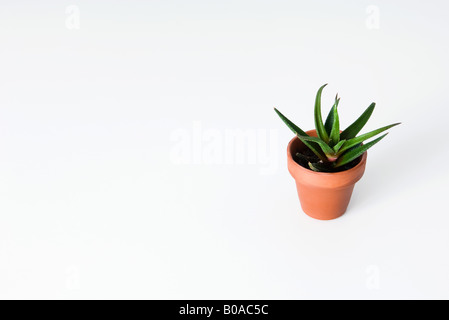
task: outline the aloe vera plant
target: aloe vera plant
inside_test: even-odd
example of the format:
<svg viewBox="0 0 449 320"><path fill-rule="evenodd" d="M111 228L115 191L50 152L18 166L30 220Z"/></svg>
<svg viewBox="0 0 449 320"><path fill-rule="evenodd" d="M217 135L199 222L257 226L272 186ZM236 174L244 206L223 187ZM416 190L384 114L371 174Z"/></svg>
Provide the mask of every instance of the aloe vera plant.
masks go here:
<svg viewBox="0 0 449 320"><path fill-rule="evenodd" d="M370 148L384 138L389 133L386 133L375 139L366 143L363 142L378 135L395 126L401 123L395 123L357 136L371 116L375 107L375 103L371 104L357 120L344 130L340 132L340 121L338 113L338 107L340 100L337 94L334 103L325 121L322 120L321 105L321 99L322 91L328 84L324 84L318 91L316 96L314 114L315 126L318 138L310 136L291 121L275 108L275 111L283 121L308 148L313 152L312 156L301 153L295 154L301 162L306 164L311 170L319 172L335 172L343 170Z"/></svg>

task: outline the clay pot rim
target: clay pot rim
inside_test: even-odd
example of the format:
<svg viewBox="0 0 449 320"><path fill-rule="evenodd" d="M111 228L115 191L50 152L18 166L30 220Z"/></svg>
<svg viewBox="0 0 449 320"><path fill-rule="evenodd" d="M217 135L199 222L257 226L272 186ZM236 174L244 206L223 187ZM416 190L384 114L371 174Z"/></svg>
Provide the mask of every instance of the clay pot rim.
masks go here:
<svg viewBox="0 0 449 320"><path fill-rule="evenodd" d="M338 172L318 172L305 168L297 163L296 160L295 162L291 153L291 145L297 140L299 140L299 138L295 136L295 137L291 139L289 143L287 148L288 156L292 161L293 165L306 174L311 174L324 177L326 176L330 176L335 177L341 175L347 175L355 171L359 170L361 166L365 165L367 158L367 151L364 152L361 160L357 165L350 169ZM307 134L312 133L317 131L315 130L306 131Z"/></svg>

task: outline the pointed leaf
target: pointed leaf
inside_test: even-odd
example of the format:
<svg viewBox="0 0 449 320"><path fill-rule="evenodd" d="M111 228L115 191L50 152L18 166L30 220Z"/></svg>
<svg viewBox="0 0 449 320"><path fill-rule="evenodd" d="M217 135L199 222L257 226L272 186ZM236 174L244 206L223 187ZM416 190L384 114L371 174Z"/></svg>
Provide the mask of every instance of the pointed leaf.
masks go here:
<svg viewBox="0 0 449 320"><path fill-rule="evenodd" d="M337 100L339 101L338 97L338 93L335 99L335 102L333 106L330 110L325 122L325 127L326 131L330 136L331 132L334 120L334 107L337 102Z"/></svg>
<svg viewBox="0 0 449 320"><path fill-rule="evenodd" d="M327 133L322 120L321 107L321 95L323 90L327 85L328 84L324 84L318 91L316 97L314 115L315 125L318 137L328 144L329 140L329 137Z"/></svg>
<svg viewBox="0 0 449 320"><path fill-rule="evenodd" d="M305 132L297 126L286 117L278 110L275 107L274 109L275 111L281 119L295 134L296 135L307 135L307 133Z"/></svg>
<svg viewBox="0 0 449 320"><path fill-rule="evenodd" d="M391 125L380 128L359 136L355 138L348 140L347 141L344 146L340 149L339 153L342 153L354 146L383 132L395 126L400 124L401 123L396 123Z"/></svg>
<svg viewBox="0 0 449 320"><path fill-rule="evenodd" d="M338 144L333 147L334 151L334 152L338 153L338 152L343 145L346 141L347 140L341 140Z"/></svg>
<svg viewBox="0 0 449 320"><path fill-rule="evenodd" d="M340 134L340 139L346 139L346 140L354 138L361 130L365 125L371 116L376 104L372 103L359 118Z"/></svg>
<svg viewBox="0 0 449 320"><path fill-rule="evenodd" d="M340 139L340 126L339 122L338 109L339 99L338 99L335 104L333 108L333 122L332 129L330 135L330 145L333 146L339 143Z"/></svg>
<svg viewBox="0 0 449 320"><path fill-rule="evenodd" d="M335 167L339 167L344 165L358 158L359 157L370 148L385 137L388 133L386 133L380 137L366 144L358 146L349 150L341 156L339 158L335 166Z"/></svg>
<svg viewBox="0 0 449 320"><path fill-rule="evenodd" d="M298 127L286 117L279 111L275 108L274 109L275 111L281 119L290 129L296 136L309 136L307 135L308 134ZM302 140L303 143L315 154L322 160L326 159L325 155L322 153L320 148L317 144Z"/></svg>
<svg viewBox="0 0 449 320"><path fill-rule="evenodd" d="M325 126L326 132L330 135L332 128L332 127L334 120L333 118L334 114L333 109L334 111L334 105L330 110L325 122Z"/></svg>
<svg viewBox="0 0 449 320"><path fill-rule="evenodd" d="M297 135L300 140L304 142L314 142L318 144L326 156L331 155L335 155L335 154L332 148L319 138L315 137L305 136Z"/></svg>

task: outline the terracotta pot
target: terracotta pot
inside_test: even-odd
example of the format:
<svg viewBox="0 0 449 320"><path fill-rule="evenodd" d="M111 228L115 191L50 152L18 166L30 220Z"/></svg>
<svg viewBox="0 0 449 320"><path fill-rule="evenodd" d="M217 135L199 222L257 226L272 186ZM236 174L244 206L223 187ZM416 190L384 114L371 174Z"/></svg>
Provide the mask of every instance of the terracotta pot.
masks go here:
<svg viewBox="0 0 449 320"><path fill-rule="evenodd" d="M306 147L296 136L290 142L287 149L288 155L288 170L296 182L298 194L303 211L308 215L313 218L321 220L330 220L335 219L344 214L349 204L355 183L360 180L364 173L366 164L367 156L366 151L362 156L361 161L354 167L348 170L340 172L332 173L315 172L301 166L291 157ZM306 134L316 137L316 130L310 130Z"/></svg>

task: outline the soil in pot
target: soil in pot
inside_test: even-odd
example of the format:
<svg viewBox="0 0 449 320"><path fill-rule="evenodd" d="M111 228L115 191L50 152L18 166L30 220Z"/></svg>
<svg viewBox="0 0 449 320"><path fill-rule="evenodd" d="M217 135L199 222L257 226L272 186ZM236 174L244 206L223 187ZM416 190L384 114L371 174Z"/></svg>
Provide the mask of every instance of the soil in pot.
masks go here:
<svg viewBox="0 0 449 320"><path fill-rule="evenodd" d="M316 163L320 161L320 160L309 148L305 148L303 149L298 151L293 157L294 161L300 165L301 166L307 169L312 171L308 165L308 161L312 162L312 163ZM338 168L334 171L332 172L339 172L351 169L352 168L359 164L362 158L362 156L360 156L360 157L345 165ZM302 157L298 156L298 153L301 153ZM308 160L307 162L306 159Z"/></svg>

